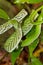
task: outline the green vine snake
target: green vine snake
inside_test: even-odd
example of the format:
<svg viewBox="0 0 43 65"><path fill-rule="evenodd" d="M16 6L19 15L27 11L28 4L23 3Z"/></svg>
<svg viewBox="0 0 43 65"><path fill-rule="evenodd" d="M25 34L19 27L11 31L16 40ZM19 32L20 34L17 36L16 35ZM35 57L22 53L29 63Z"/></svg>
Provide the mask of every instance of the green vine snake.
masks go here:
<svg viewBox="0 0 43 65"><path fill-rule="evenodd" d="M41 31L41 23L43 23L43 14L42 14L43 12L40 15L38 13L39 10L41 10L43 7L42 5L40 8L35 11L35 10L32 10L32 12L31 12L30 16L27 17L25 20L23 20L28 14L27 11L25 11L25 9L23 9L14 18L3 24L3 25L0 25L0 36L2 34L11 28L14 27L15 30L14 33L7 39L6 42L5 41L4 48L6 51L11 52L17 47L20 42L23 36L25 36L26 34L30 34L30 35L28 35L29 37L28 36L26 40L24 40L24 42L22 42L21 46L26 46L30 44L40 35L40 31ZM38 22L34 22L34 20L38 21ZM36 20L38 16L38 20ZM34 26L35 25L35 28L33 29ZM39 22L41 22L40 24ZM35 31L33 32L33 31ZM22 24L22 25L21 24ZM30 33L31 33L31 34ZM32 37L31 36L32 36ZM30 42L29 42L30 41ZM31 41L32 41L32 42ZM26 42L27 42L27 43ZM29 42L29 43L28 42Z"/></svg>

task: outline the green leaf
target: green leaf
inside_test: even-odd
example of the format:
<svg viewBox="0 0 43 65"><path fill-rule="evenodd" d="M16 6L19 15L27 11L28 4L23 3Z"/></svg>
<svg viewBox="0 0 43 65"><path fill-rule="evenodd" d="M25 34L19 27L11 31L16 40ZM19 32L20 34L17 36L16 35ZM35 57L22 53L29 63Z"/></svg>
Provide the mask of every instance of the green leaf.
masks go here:
<svg viewBox="0 0 43 65"><path fill-rule="evenodd" d="M42 8L40 15L39 13L38 19L34 22L31 23L34 25L38 25L43 23L43 10Z"/></svg>
<svg viewBox="0 0 43 65"><path fill-rule="evenodd" d="M6 12L4 10L0 9L0 18L6 19L10 19Z"/></svg>
<svg viewBox="0 0 43 65"><path fill-rule="evenodd" d="M20 54L21 53L21 49L20 49L13 51L11 54L11 59L12 65L14 65L15 62L17 58Z"/></svg>
<svg viewBox="0 0 43 65"><path fill-rule="evenodd" d="M32 1L34 0L29 0L29 3L38 3L43 1L43 0L36 0Z"/></svg>
<svg viewBox="0 0 43 65"><path fill-rule="evenodd" d="M32 61L31 65L43 65L38 58L34 57L32 57L31 60Z"/></svg>
<svg viewBox="0 0 43 65"><path fill-rule="evenodd" d="M28 39L27 37L22 43L21 46L24 47L22 46L27 46L31 44L31 42L32 44L34 40L35 41L38 37L40 35L41 29L41 25L36 25L38 26L34 26L32 29L27 35Z"/></svg>
<svg viewBox="0 0 43 65"><path fill-rule="evenodd" d="M38 44L39 43L39 39L36 39L30 46L29 44L29 48L30 58L32 56L33 52Z"/></svg>
<svg viewBox="0 0 43 65"><path fill-rule="evenodd" d="M42 2L43 0L33 0L35 1L31 0L14 0L14 3L25 3L26 2L31 4L36 3Z"/></svg>
<svg viewBox="0 0 43 65"><path fill-rule="evenodd" d="M43 44L43 26L42 28L40 38L40 39Z"/></svg>

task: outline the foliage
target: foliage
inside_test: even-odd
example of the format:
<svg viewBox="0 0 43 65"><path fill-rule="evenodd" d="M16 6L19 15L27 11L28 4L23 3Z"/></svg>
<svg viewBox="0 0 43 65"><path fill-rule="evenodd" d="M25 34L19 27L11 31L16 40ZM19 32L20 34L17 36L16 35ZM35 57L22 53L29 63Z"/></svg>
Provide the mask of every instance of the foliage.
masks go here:
<svg viewBox="0 0 43 65"><path fill-rule="evenodd" d="M41 32L41 25L43 22L43 6L42 6L36 10L32 10L32 12L29 16L28 14L27 18L24 20L23 21L20 25L20 22L18 23L19 22L14 19L8 20L8 22L1 26L0 27L0 33L3 29L4 32L2 34L5 32L6 29L6 31L13 26L15 30L13 34L7 39L3 47L4 47L5 50L7 50L7 52L11 52L11 55L12 65L14 65L15 62L17 58L20 54L21 52L21 48L17 49L19 50L15 50L19 45L20 42L21 46L20 47L28 46L31 60L32 65L42 65L40 61L36 58L33 56L33 52L39 42L39 39L38 38ZM0 18L7 19L9 19L9 17L6 13L6 12L1 9L0 10ZM38 1L40 0L33 0L35 1L31 0L29 1L28 2L31 3L41 2L43 0ZM23 35L24 36L26 36L26 39L24 40L22 40ZM18 2L22 2L20 0L17 0L19 1L15 1ZM38 14L38 17L35 18L35 16ZM27 1L25 0L24 1L22 0L23 3L25 1L27 2ZM37 12L41 11L41 13L39 13ZM22 23L22 27L21 25ZM7 28L6 26L7 24ZM34 23L34 21L35 21L35 22ZM24 23L23 24L23 22L24 22ZM13 52L13 50L14 50L14 51ZM36 62L37 62L37 63L36 64Z"/></svg>
<svg viewBox="0 0 43 65"><path fill-rule="evenodd" d="M17 1L14 0L14 3L25 3L26 2L31 4L36 3L42 2L43 0L33 0L35 1L31 0L15 0Z"/></svg>
<svg viewBox="0 0 43 65"><path fill-rule="evenodd" d="M6 12L4 10L0 9L0 18L6 19L10 19Z"/></svg>
<svg viewBox="0 0 43 65"><path fill-rule="evenodd" d="M12 65L14 65L15 62L17 58L20 54L22 49L20 47L19 49L12 52L11 55L11 59Z"/></svg>
<svg viewBox="0 0 43 65"><path fill-rule="evenodd" d="M35 57L32 57L31 61L32 59L32 63L30 64L35 65L43 65L43 64L40 63L42 62L38 61L40 60Z"/></svg>

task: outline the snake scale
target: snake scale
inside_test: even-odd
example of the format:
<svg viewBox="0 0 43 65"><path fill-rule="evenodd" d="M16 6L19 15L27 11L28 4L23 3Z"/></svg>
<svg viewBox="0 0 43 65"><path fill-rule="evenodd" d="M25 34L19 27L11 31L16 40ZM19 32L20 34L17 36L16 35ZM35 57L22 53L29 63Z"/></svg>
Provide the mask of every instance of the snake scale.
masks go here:
<svg viewBox="0 0 43 65"><path fill-rule="evenodd" d="M30 30L33 29L34 32L34 29L35 29L35 31L39 33L38 35L36 33L33 34L35 35L34 37L36 40L37 36L39 36L41 30L41 23L39 24L39 27L38 24L36 23L35 28L33 29L33 27L35 23L34 22L34 20L38 17L38 19L41 17L41 22L43 17L42 16L38 17L39 15L37 11L34 10L32 10L32 12L31 12L30 16L27 17L25 20L23 20L28 14L27 11L25 11L25 9L23 9L13 19L7 21L9 21L3 24L3 25L0 25L0 35L2 34L11 28L14 27L15 30L14 33L7 39L4 45L4 49L9 52L12 52L18 45L20 42L23 36L25 36L27 34L31 32ZM21 46L26 46L30 44L25 44L25 42L26 40L22 44ZM30 37L32 36L32 33L29 38L27 36L28 40L27 41L29 40L29 38L31 39L33 39L32 41L34 41L34 39ZM38 9L39 10L43 8L43 5L42 8ZM21 24L23 24L22 27ZM30 43L32 43L31 41ZM36 28L36 29L35 28ZM35 34L36 34L36 35ZM35 37L36 36L36 37Z"/></svg>

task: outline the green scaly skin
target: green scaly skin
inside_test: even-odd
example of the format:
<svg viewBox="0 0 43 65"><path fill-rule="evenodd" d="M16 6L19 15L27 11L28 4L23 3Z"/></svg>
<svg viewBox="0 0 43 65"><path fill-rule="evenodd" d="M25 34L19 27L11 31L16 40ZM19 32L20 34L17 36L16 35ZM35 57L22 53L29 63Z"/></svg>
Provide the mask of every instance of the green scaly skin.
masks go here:
<svg viewBox="0 0 43 65"><path fill-rule="evenodd" d="M37 37L40 35L40 32L41 32L41 24L40 25L36 25L34 29L32 28L34 24L32 23L34 21L34 18L37 15L37 12L38 10L40 10L39 8L37 11L34 10L32 12L30 15L26 20L24 20L24 22L21 28L21 24L16 21L16 20L13 19L13 20L10 20L10 23L8 22L9 24L8 25L11 24L12 26L14 26L15 30L14 34L13 34L8 38L8 40L5 42L4 47L6 51L11 52L16 48L21 40L23 34L23 36L26 35L27 33L31 35L28 35L28 38L25 41L22 42L21 46L27 46L27 45L30 45L34 40L37 39ZM30 30L31 30L31 34L30 34ZM3 24L4 26L6 26L6 24L5 25ZM42 18L43 19L43 17ZM6 29L6 27L5 28ZM34 32L32 33L32 32ZM32 30L31 29L32 29ZM25 44L24 44L25 43Z"/></svg>
<svg viewBox="0 0 43 65"><path fill-rule="evenodd" d="M7 40L4 45L4 49L9 52L12 52L18 45L22 37L22 32L20 24L15 20L12 20L11 22L16 30L15 31Z"/></svg>
<svg viewBox="0 0 43 65"><path fill-rule="evenodd" d="M19 26L19 23L16 21L15 20L12 20L11 22L15 29L17 30L11 35L11 37L8 38L8 40L5 42L4 46L5 50L7 50L8 52L12 52L18 45L21 40L22 37L22 30L21 29L23 29L23 31L25 31L24 33L26 35L32 29L33 25L30 23L29 19L30 20L30 18L31 16L29 18L26 19L26 21L25 20L23 26L22 27L24 27L25 26L24 30L23 28L21 28L21 25ZM32 15L34 11L31 14ZM35 15L37 14L35 13ZM28 30L27 28L29 28ZM25 24L27 24L25 25ZM29 25L27 26L27 25ZM34 18L34 17L33 18ZM25 30L26 30L26 31ZM17 32L18 31L18 32Z"/></svg>

